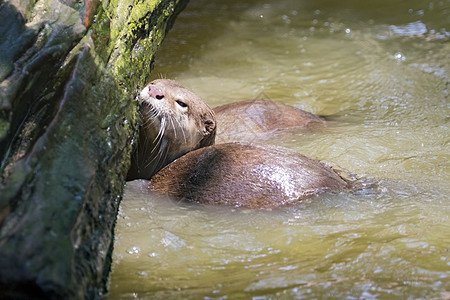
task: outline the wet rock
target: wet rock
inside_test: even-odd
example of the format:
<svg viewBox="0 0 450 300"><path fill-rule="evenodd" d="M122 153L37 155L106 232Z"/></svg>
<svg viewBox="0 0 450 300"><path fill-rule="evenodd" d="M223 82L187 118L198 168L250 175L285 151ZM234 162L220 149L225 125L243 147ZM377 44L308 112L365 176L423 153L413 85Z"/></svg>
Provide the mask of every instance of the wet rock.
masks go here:
<svg viewBox="0 0 450 300"><path fill-rule="evenodd" d="M0 3L0 192L0 297L26 298L31 295L35 298L99 298L103 295L111 261L113 229L136 129L136 90L148 81L155 53L179 11L187 4L188 0L110 1L87 0L83 2L67 0L20 1L12 0Z"/></svg>

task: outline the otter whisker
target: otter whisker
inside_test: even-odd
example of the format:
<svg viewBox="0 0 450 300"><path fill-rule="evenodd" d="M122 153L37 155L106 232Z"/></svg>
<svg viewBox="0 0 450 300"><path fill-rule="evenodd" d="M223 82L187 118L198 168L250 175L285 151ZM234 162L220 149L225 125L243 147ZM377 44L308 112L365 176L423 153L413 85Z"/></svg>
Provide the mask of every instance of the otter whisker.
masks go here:
<svg viewBox="0 0 450 300"><path fill-rule="evenodd" d="M155 136L155 140L157 140L163 136L165 132L167 124L166 118L163 116L160 121L160 125L156 138Z"/></svg>
<svg viewBox="0 0 450 300"><path fill-rule="evenodd" d="M145 160L144 168L148 168L153 162L159 158L160 158L162 150L163 147L159 147L158 151L155 156L151 156ZM153 153L156 148L157 147L153 148L152 153ZM159 144L163 144L160 139Z"/></svg>
<svg viewBox="0 0 450 300"><path fill-rule="evenodd" d="M186 143L188 142L187 139L185 132L185 130L184 125L183 127L181 123L177 118L176 120L179 126L177 127L180 128L183 136L184 142Z"/></svg>
<svg viewBox="0 0 450 300"><path fill-rule="evenodd" d="M156 163L154 167L155 169L159 169L165 166L165 161L167 158L169 151L169 145L167 141L168 140L165 140L161 142L161 146L155 156L151 159L146 161L145 166L145 168L149 167L153 162L157 162Z"/></svg>
<svg viewBox="0 0 450 300"><path fill-rule="evenodd" d="M165 133L166 127L166 118L163 117L161 120L161 125L159 129L158 133L153 142L154 142L155 145L151 151L151 153L155 153L154 152L158 147L160 148L161 147L161 143L163 139Z"/></svg>
<svg viewBox="0 0 450 300"><path fill-rule="evenodd" d="M172 125L174 129L175 135L177 135L177 133L179 137L179 128L181 126L177 121L176 119L172 118Z"/></svg>
<svg viewBox="0 0 450 300"><path fill-rule="evenodd" d="M155 126L159 118L159 113L151 106L147 106L151 109L148 113L142 114L140 114L147 118L144 118L146 122L141 125L144 128L157 127ZM158 147L160 142L159 141L164 134L164 124L163 120L161 120L162 124L160 124L159 129L158 135L154 138L154 140L149 141L149 136L145 135L144 147L144 153L147 152L147 145L154 144L154 148L149 152L153 153L157 147Z"/></svg>
<svg viewBox="0 0 450 300"><path fill-rule="evenodd" d="M150 108L150 113L151 115L148 121L148 123L149 121L151 125L156 124L156 122L161 118L159 118L161 114L161 113L156 110L152 105Z"/></svg>

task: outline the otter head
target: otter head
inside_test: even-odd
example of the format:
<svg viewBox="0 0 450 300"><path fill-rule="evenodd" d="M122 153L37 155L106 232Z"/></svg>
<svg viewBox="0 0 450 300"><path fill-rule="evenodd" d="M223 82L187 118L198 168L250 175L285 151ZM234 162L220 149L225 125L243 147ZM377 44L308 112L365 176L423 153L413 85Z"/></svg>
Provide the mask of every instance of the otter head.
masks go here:
<svg viewBox="0 0 450 300"><path fill-rule="evenodd" d="M128 179L142 178L148 179L163 167L179 157L192 150L214 144L216 131L216 124L214 112L201 98L175 81L166 79L159 79L151 82L140 92L140 106L141 122L138 145L133 157Z"/></svg>

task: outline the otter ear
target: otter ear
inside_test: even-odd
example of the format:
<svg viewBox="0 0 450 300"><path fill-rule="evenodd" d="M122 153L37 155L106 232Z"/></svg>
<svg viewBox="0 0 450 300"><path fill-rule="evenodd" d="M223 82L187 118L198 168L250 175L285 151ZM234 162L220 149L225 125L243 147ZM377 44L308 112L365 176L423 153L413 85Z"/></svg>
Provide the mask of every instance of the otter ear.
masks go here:
<svg viewBox="0 0 450 300"><path fill-rule="evenodd" d="M215 136L216 128L216 124L214 120L210 119L205 119L204 122L205 130L206 130L205 134L209 134L214 133Z"/></svg>
<svg viewBox="0 0 450 300"><path fill-rule="evenodd" d="M216 122L210 119L206 119L204 122L205 129L204 132L204 136L202 140L200 141L199 146L200 148L212 145L215 143L216 129Z"/></svg>

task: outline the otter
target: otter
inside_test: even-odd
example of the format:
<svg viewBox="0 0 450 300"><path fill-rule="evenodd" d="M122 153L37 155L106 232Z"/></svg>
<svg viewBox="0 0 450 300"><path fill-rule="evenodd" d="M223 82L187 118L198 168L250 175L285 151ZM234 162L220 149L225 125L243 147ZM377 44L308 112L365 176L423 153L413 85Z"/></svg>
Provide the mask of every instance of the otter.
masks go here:
<svg viewBox="0 0 450 300"><path fill-rule="evenodd" d="M269 100L256 99L234 102L213 108L218 126L216 137L217 143L234 142L250 142L256 140L266 140L276 135L290 131L308 129L318 125L325 125L325 120L313 114L286 104Z"/></svg>
<svg viewBox="0 0 450 300"><path fill-rule="evenodd" d="M150 179L152 175L177 158L192 150L214 144L216 132L216 124L213 110L197 95L173 80L165 79L158 79L151 82L141 90L139 97L141 121L138 141L132 154L130 168L127 175L127 180L140 179Z"/></svg>
<svg viewBox="0 0 450 300"><path fill-rule="evenodd" d="M225 143L205 147L188 153L168 165L152 177L149 184L149 189L155 193L167 195L172 199L188 201L205 204L217 204L248 208L272 208L300 202L315 194L325 191L338 192L351 189L353 179L346 175L319 161L307 157L301 154L285 148L275 146L238 143Z"/></svg>

